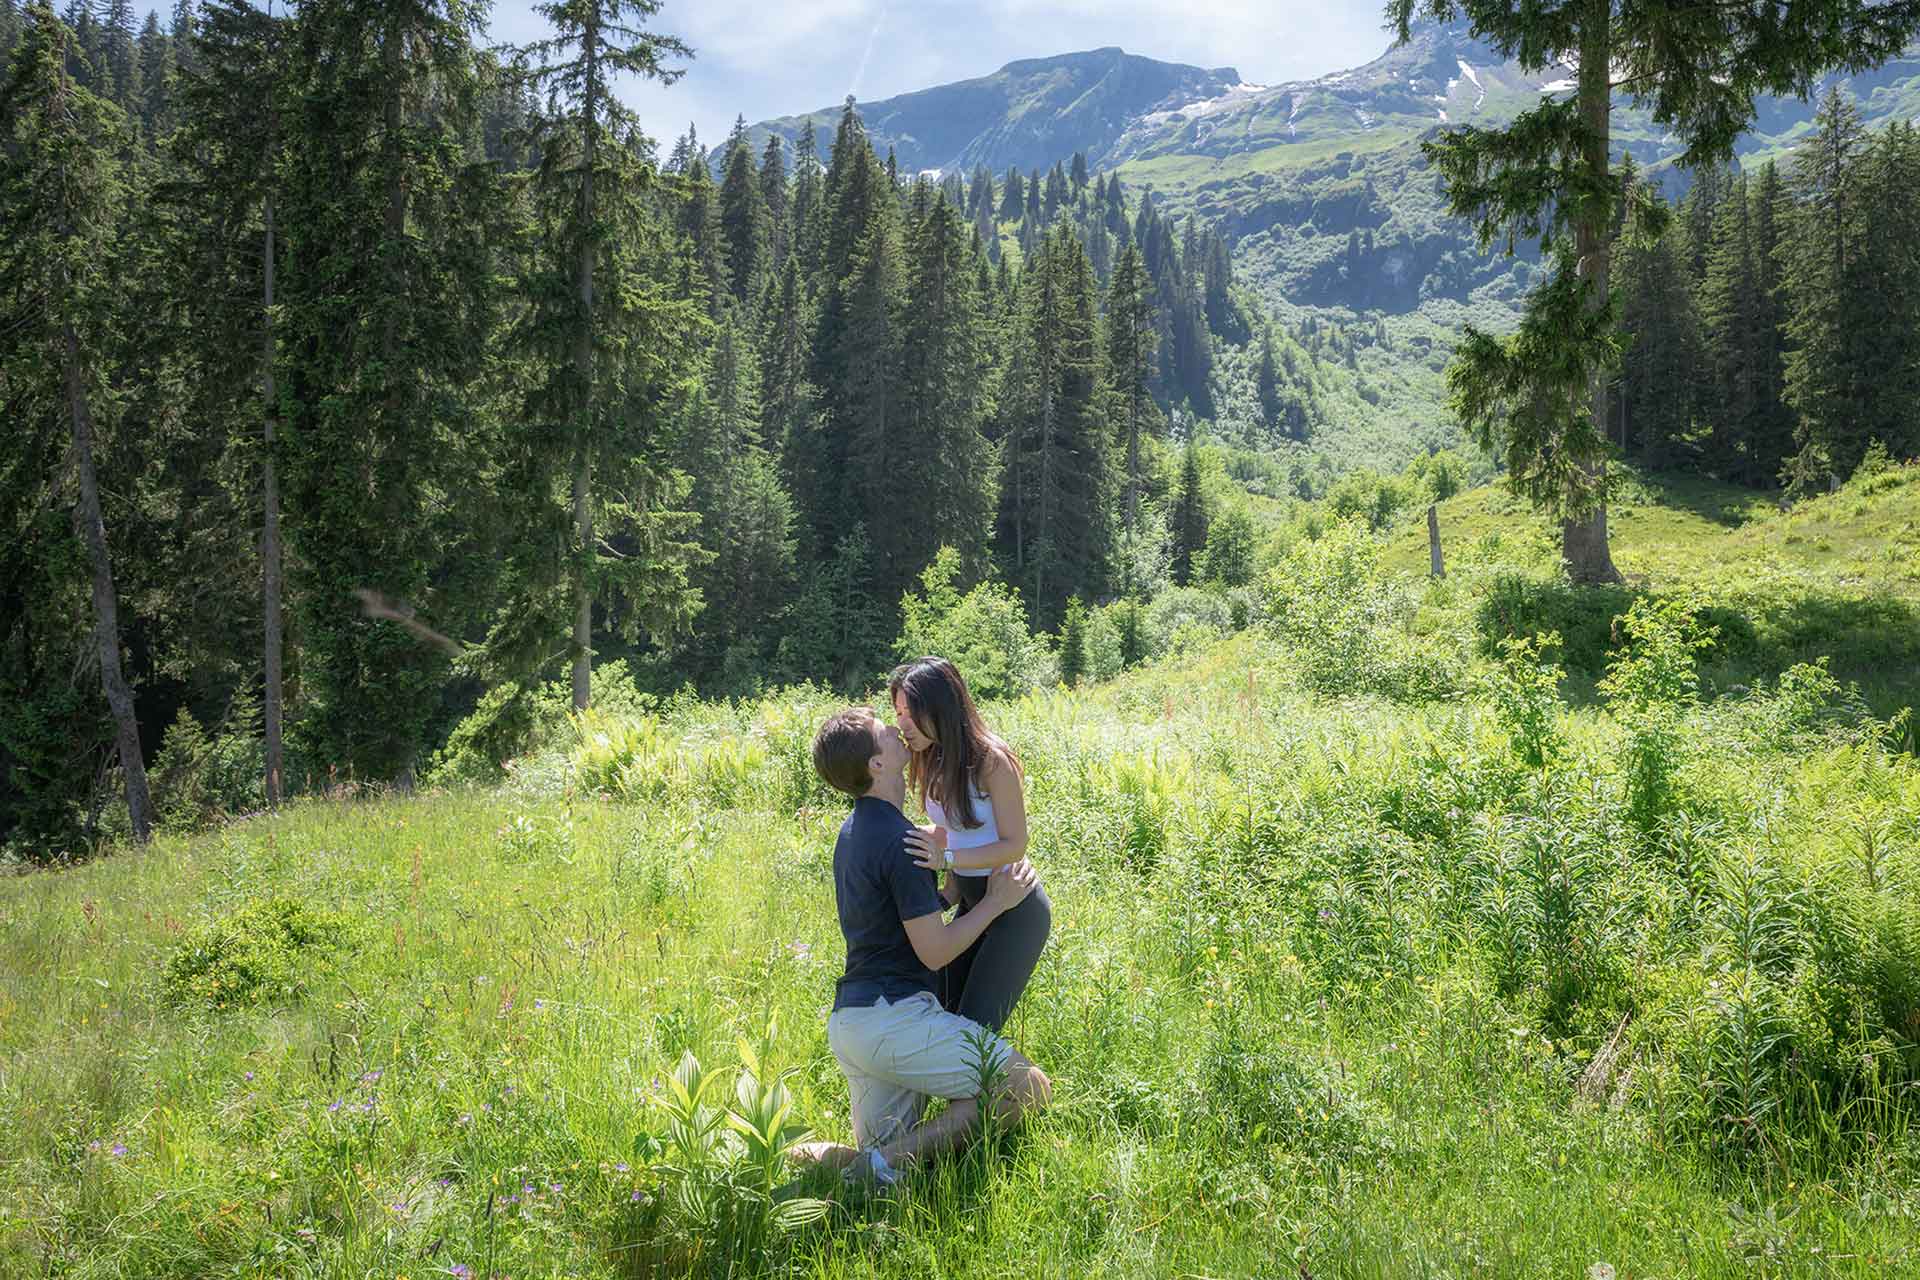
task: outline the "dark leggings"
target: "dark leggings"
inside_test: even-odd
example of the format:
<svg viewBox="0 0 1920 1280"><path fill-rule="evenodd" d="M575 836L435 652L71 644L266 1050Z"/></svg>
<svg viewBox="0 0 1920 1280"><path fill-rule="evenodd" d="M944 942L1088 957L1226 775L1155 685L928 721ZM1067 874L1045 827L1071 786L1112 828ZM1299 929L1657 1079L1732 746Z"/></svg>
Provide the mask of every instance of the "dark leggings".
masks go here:
<svg viewBox="0 0 1920 1280"><path fill-rule="evenodd" d="M996 919L973 945L942 970L941 1000L943 1007L998 1033L1029 982L1050 931L1052 907L1043 887L1037 884L1029 895L1013 908ZM962 914L978 905L986 893L988 877L956 876Z"/></svg>

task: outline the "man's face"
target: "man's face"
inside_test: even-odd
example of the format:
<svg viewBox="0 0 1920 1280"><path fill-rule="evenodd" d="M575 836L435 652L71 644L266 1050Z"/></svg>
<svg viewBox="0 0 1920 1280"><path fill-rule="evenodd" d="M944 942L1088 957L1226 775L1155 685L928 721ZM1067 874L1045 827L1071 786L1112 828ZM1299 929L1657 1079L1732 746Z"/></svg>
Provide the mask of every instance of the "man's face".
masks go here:
<svg viewBox="0 0 1920 1280"><path fill-rule="evenodd" d="M900 733L896 728L881 721L875 717L874 732L877 750L870 764L870 770L876 779L896 777L902 772L909 758L909 752Z"/></svg>

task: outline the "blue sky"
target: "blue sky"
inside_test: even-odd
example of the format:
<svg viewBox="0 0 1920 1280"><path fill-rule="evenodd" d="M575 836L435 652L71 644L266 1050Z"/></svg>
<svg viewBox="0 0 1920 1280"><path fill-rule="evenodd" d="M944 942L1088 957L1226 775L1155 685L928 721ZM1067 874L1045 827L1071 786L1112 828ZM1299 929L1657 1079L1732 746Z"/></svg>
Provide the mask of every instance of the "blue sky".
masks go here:
<svg viewBox="0 0 1920 1280"><path fill-rule="evenodd" d="M1387 48L1380 3L1286 0L913 0L666 0L652 26L686 41L697 53L677 85L630 85L624 96L639 110L647 132L666 145L692 122L708 145L720 142L738 112L751 121L837 104L848 92L865 101L988 73L1009 61L1111 45L1156 58L1211 67L1233 66L1250 82L1263 84L1314 76L1367 62ZM530 40L543 29L530 0L496 0L491 35L498 41Z"/></svg>

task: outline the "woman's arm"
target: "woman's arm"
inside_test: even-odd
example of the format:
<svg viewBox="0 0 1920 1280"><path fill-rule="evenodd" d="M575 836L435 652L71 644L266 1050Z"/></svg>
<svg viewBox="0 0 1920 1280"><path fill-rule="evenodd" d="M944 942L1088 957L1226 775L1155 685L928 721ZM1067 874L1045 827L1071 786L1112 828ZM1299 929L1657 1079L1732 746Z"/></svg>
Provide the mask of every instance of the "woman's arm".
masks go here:
<svg viewBox="0 0 1920 1280"><path fill-rule="evenodd" d="M953 851L953 868L963 870L991 870L1017 862L1026 854L1028 840L1023 781L1019 771L1003 758L994 757L990 769L982 770L981 783L991 803L1000 839L987 844ZM944 832L935 839L918 832L908 832L906 842L909 852L915 854L917 865L938 871L946 866Z"/></svg>

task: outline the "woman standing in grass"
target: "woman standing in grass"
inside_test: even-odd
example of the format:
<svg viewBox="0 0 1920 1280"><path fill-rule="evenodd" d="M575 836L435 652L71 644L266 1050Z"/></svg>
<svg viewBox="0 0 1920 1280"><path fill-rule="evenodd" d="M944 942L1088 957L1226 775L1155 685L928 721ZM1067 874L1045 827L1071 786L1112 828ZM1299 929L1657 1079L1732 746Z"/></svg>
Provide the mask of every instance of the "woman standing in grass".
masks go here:
<svg viewBox="0 0 1920 1280"><path fill-rule="evenodd" d="M1013 750L984 724L958 670L943 657L924 657L895 669L890 684L897 725L911 753L907 776L932 822L905 836L908 852L922 868L948 872L942 894L964 913L980 904L993 870L1024 859L1028 842L1022 767ZM998 1032L1028 983L1050 931L1051 907L1044 889L1038 884L1021 903L995 920L972 947L943 970L942 1004L949 1010Z"/></svg>

